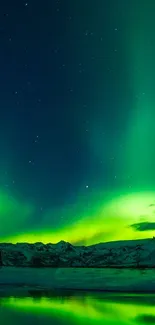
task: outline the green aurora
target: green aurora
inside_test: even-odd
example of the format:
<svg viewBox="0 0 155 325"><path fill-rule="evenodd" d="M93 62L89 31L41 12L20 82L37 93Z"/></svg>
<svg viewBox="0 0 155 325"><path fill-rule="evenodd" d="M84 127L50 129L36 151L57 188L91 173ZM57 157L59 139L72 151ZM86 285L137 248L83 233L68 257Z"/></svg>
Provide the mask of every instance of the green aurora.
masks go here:
<svg viewBox="0 0 155 325"><path fill-rule="evenodd" d="M90 208L86 210L86 215L82 217L82 211L79 219L80 211L79 206L64 211L67 215L71 213L72 222L65 224L61 227L53 228L51 224L49 228L50 215L57 212L55 211L48 211L44 218L44 229L39 228L33 232L28 229L32 215L33 208L23 203L22 204L10 199L6 196L3 196L3 200L0 205L0 212L3 217L4 215L4 228L1 228L1 241L6 242L28 242L33 243L39 241L46 243L50 242L55 243L64 240L74 244L83 244L88 245L103 241L152 237L154 233L153 229L142 231L131 226L134 224L147 223L154 224L154 199L155 197L154 192L123 193L112 193L106 201L101 204L101 199L96 205L96 209L92 210L90 204ZM10 219L14 212L15 213L16 219L11 224L9 228L6 224L10 224ZM10 236L2 236L2 233L5 232L6 226ZM20 218L21 214L25 216L25 218ZM96 203L92 201L93 208ZM27 231L24 230L27 226ZM47 221L47 227L46 224L46 219ZM76 216L76 211L78 215Z"/></svg>
<svg viewBox="0 0 155 325"><path fill-rule="evenodd" d="M152 237L154 233L155 201L155 152L154 148L155 134L154 120L155 118L155 93L154 89L155 71L154 56L155 58L154 21L154 15L155 5L153 1L143 1L140 5L132 0L126 21L124 37L121 41L125 49L126 57L126 68L128 71L128 80L123 81L129 84L133 98L127 121L127 126L123 138L123 147L119 159L116 163L115 170L120 176L121 182L118 181L118 190L110 191L105 193L105 189L97 190L85 198L81 190L77 196L77 204L73 206L64 205L64 208L58 209L49 209L43 213L42 219L37 221L35 225L32 222L33 216L37 214L37 206L32 202L27 202L18 198L15 194L0 189L0 240L14 243L23 241L32 242L41 241L45 243L50 242L54 243L63 240L68 241L74 244L85 244L87 245L103 241ZM92 147L99 152L97 159L101 159L103 155L102 145L96 142L91 137L88 139L90 147ZM52 221L53 215L62 215L62 222L56 226ZM151 228L141 230L141 228L131 226L140 223L151 224ZM93 130L98 127L94 123ZM123 175L127 175L126 179Z"/></svg>
<svg viewBox="0 0 155 325"><path fill-rule="evenodd" d="M139 2L134 2L130 9L129 16L129 21L127 25L127 44L126 44L128 55L128 63L130 70L130 86L134 95L133 104L128 119L126 150L126 160L125 165L128 174L132 179L132 187L146 188L154 186L155 179L153 167L155 162L155 152L154 148L155 132L154 122L155 120L155 93L154 89L155 71L154 56L155 58L155 45L154 30L155 26L154 21L154 15L155 5L153 1L143 1L140 5Z"/></svg>

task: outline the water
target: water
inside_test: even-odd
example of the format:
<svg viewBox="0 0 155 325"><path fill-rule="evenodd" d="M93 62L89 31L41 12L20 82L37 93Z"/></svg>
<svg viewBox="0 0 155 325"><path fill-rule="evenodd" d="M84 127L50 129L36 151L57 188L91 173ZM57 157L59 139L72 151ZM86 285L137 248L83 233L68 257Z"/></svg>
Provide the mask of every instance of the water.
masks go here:
<svg viewBox="0 0 155 325"><path fill-rule="evenodd" d="M14 295L14 292L19 290L23 291L27 292L30 290L28 288L36 287L40 287L41 289L54 290L52 289L67 290L71 289L75 290L79 289L85 291L89 290L91 291L95 290L97 291L101 290L105 291L118 292L155 292L155 270L153 269L142 270L130 269L107 269L98 268L100 269L90 268L28 268L2 267L0 270L0 296L3 296L3 288L5 295L6 290L10 292L10 295Z"/></svg>
<svg viewBox="0 0 155 325"><path fill-rule="evenodd" d="M122 295L114 294L116 295L106 294L87 294L83 292L78 295L74 292L63 293L59 292L54 294L51 296L36 296L33 294L28 297L10 297L0 298L0 318L1 324L10 325L37 325L41 324L48 325L54 324L55 325L73 325L96 324L115 325L113 324L127 325L138 324L155 324L155 295Z"/></svg>

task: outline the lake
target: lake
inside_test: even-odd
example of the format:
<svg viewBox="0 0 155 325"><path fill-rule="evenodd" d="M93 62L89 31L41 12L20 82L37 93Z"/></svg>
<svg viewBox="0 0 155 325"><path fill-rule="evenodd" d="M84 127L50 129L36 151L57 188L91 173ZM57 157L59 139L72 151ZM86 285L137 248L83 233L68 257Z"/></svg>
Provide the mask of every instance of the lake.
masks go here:
<svg viewBox="0 0 155 325"><path fill-rule="evenodd" d="M124 325L135 325L155 324L155 295L151 294L120 294L90 293L82 292L78 294L75 290L68 292L54 292L50 296L38 294L32 294L26 297L0 297L0 318L1 324L10 325L43 325L75 325L94 324L117 325L115 324Z"/></svg>
<svg viewBox="0 0 155 325"><path fill-rule="evenodd" d="M49 290L57 289L62 290L70 290L68 289L76 290L91 291L95 290L97 291L128 292L155 292L155 269L148 269L144 270L138 269L112 269L104 268L106 269L98 268L44 268L0 267L0 296L4 296L5 292L9 290L10 294L14 296L14 292L21 291L29 292L28 288L32 288L32 287L40 289Z"/></svg>

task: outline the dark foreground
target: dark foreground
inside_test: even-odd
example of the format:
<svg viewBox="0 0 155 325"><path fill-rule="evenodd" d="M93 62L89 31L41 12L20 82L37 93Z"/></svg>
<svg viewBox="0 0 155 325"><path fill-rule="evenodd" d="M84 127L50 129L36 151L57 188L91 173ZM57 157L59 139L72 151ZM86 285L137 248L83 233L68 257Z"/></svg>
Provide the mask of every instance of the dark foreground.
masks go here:
<svg viewBox="0 0 155 325"><path fill-rule="evenodd" d="M88 291L120 292L138 292L155 293L155 269L138 270L132 269L115 269L75 268L25 268L3 267L0 270L0 296L5 296L17 294L26 295L33 291L34 292L39 291L50 292L54 290L66 290L81 291L79 290Z"/></svg>
<svg viewBox="0 0 155 325"><path fill-rule="evenodd" d="M34 295L22 297L10 297L0 298L0 319L2 324L9 325L42 325L40 324L49 325L53 324L56 325L82 325L87 324L92 325L96 324L100 325L104 324L109 325L113 325L117 324L124 325L138 325L155 324L155 295L123 295L117 294L113 295L109 294L93 293L87 294L83 292L78 295L74 292L71 293L62 291L63 293L47 296L36 296Z"/></svg>

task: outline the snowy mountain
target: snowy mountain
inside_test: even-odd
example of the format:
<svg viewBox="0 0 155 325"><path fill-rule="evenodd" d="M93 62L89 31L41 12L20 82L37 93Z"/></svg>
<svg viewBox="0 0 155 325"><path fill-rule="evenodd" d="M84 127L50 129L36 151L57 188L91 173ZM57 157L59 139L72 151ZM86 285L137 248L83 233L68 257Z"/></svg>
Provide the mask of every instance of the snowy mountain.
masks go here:
<svg viewBox="0 0 155 325"><path fill-rule="evenodd" d="M28 267L86 267L84 268L92 267L96 268L109 267L121 267L125 268L132 267L136 268L145 267L155 267L155 238L149 239L127 241L118 241L98 244L90 246L74 246L67 242L62 241L56 244L52 244L34 243L36 244L20 243L15 244L3 243L0 244L0 265L3 266Z"/></svg>

